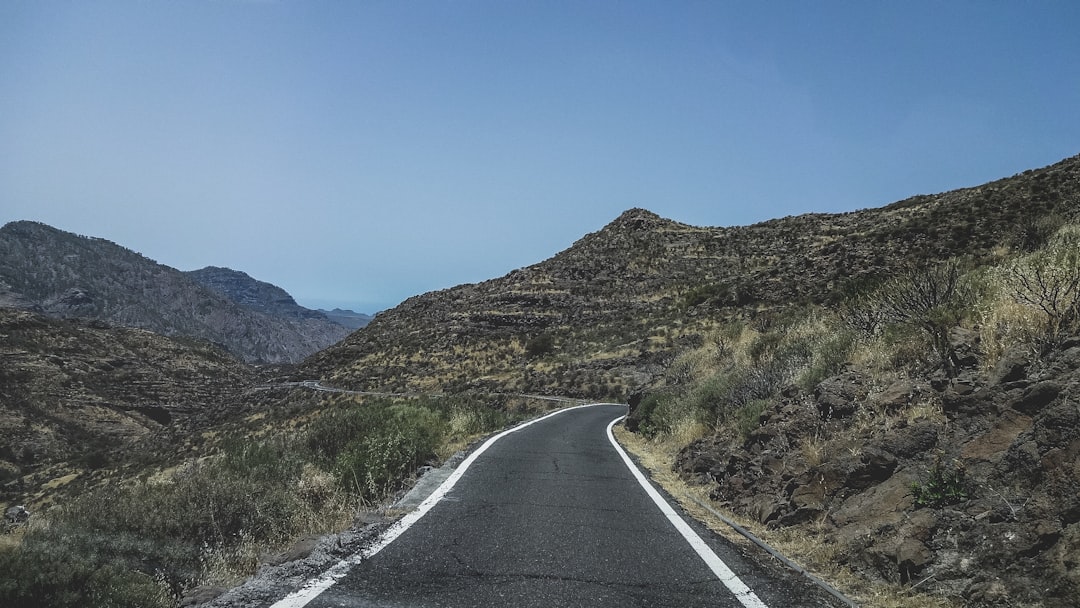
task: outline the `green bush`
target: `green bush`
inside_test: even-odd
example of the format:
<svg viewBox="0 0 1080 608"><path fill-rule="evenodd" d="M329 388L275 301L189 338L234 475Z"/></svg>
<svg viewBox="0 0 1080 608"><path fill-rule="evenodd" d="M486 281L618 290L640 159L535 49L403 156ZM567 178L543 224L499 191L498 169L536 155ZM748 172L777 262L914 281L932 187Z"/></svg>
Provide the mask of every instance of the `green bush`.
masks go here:
<svg viewBox="0 0 1080 608"><path fill-rule="evenodd" d="M767 409L771 402L766 399L756 399L736 409L733 413L732 418L741 437L745 438L758 426L761 415Z"/></svg>
<svg viewBox="0 0 1080 608"><path fill-rule="evenodd" d="M1018 259L1005 268L1006 283L1016 301L1045 315L1047 320L1046 338L1053 342L1067 333L1074 331L1080 322L1080 227L1070 225L1058 231L1049 241L1045 248Z"/></svg>
<svg viewBox="0 0 1080 608"><path fill-rule="evenodd" d="M555 345L555 337L548 333L542 333L529 340L525 346L526 355L530 358L540 357L548 354L554 351Z"/></svg>
<svg viewBox="0 0 1080 608"><path fill-rule="evenodd" d="M296 514L302 505L295 490L302 466L292 450L282 442L232 442L219 457L179 472L166 482L134 481L115 483L88 493L49 513L49 525L30 529L20 547L0 554L4 576L0 581L0 606L149 606L172 605L171 596L205 577L207 553L233 549L247 542L279 543L296 533Z"/></svg>
<svg viewBox="0 0 1080 608"><path fill-rule="evenodd" d="M35 543L30 536L22 547L0 549L0 571L4 574L0 579L0 605L24 608L81 608L90 607L113 608L163 608L175 606L175 600L162 579L102 559L94 553L74 553L68 544Z"/></svg>
<svg viewBox="0 0 1080 608"><path fill-rule="evenodd" d="M485 432L506 425L512 417L504 411L465 398L401 402L386 400L358 405L345 398L331 398L336 405L314 420L298 441L274 437L258 441L242 438L226 440L218 455L178 470L167 479L115 481L48 512L46 525L31 526L19 546L0 549L0 607L172 607L182 591L215 575L226 559L243 559L253 547L275 546L310 531L310 517L331 501L326 494L342 492L327 472L335 473L342 487L355 491L361 500L378 500L394 490L442 448L451 411L463 416L469 433ZM311 489L321 476L328 484Z"/></svg>
<svg viewBox="0 0 1080 608"><path fill-rule="evenodd" d="M851 357L857 345L856 335L849 331L838 331L832 334L824 336L813 347L809 364L798 377L797 383L800 388L807 391L811 391L823 380L839 372Z"/></svg>
<svg viewBox="0 0 1080 608"><path fill-rule="evenodd" d="M923 480L912 484L911 491L915 506L922 507L938 508L967 500L968 496L965 480L964 469L955 462L947 466L938 458Z"/></svg>
<svg viewBox="0 0 1080 608"><path fill-rule="evenodd" d="M305 442L316 458L334 470L344 488L365 500L375 501L396 490L418 467L435 458L449 425L449 416L428 402L417 404L379 401L329 410L311 426Z"/></svg>

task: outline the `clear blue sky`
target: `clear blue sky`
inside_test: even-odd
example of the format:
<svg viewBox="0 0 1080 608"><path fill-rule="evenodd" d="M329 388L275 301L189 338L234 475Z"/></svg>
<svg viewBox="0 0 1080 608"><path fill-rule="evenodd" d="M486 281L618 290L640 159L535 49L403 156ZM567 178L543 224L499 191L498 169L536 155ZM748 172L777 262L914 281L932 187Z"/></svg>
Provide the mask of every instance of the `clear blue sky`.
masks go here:
<svg viewBox="0 0 1080 608"><path fill-rule="evenodd" d="M634 206L695 225L730 226L808 212L834 212L879 206L910 196L977 184L1080 154L1080 2L1057 2L817 2L479 1L159 0L101 1L5 0L0 3L0 223L28 218L81 234L107 238L183 271L209 265L230 266L285 288L304 304L375 312L419 293L492 278L545 259Z"/></svg>

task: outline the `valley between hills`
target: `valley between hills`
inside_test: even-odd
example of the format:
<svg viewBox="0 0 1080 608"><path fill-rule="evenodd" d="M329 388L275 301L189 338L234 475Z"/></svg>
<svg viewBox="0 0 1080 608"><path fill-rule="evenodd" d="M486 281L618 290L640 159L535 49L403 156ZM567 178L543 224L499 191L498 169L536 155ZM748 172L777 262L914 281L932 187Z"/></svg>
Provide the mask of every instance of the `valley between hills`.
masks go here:
<svg viewBox="0 0 1080 608"><path fill-rule="evenodd" d="M182 273L115 244L24 221L0 227L0 499L31 510L30 525L12 526L0 547L0 604L173 606L202 592L237 582L299 538L343 529L369 516L410 482L418 468L439 462L485 435L554 406L536 396L628 402L630 441L671 475L867 606L1072 606L1080 595L1080 221L1080 156L982 185L842 214L811 214L737 227L695 227L633 208L551 258L492 280L415 296L353 331L320 312L300 308L285 291L226 268ZM405 398L319 393L296 383L310 380L350 391L411 395Z"/></svg>

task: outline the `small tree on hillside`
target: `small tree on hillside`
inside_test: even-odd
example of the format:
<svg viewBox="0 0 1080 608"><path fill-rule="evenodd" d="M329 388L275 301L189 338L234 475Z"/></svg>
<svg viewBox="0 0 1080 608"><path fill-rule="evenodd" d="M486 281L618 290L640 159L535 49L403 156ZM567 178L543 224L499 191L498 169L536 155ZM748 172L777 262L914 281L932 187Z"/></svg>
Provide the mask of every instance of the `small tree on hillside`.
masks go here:
<svg viewBox="0 0 1080 608"><path fill-rule="evenodd" d="M927 270L909 272L888 283L879 291L878 308L885 322L908 324L918 328L929 338L934 349L948 373L954 373L949 335L951 329L958 324L963 315L968 294L962 289L960 264L956 261L951 260Z"/></svg>
<svg viewBox="0 0 1080 608"><path fill-rule="evenodd" d="M1075 329L1080 318L1080 226L1070 226L1056 233L1045 248L1027 256L1022 257L1006 268L1005 277L1013 298L1019 303L1045 313L1047 320L1047 339L1056 341L1069 331Z"/></svg>
<svg viewBox="0 0 1080 608"><path fill-rule="evenodd" d="M525 353L530 358L536 358L548 354L554 350L555 342L554 337L548 333L543 333L534 337L527 342L525 346Z"/></svg>

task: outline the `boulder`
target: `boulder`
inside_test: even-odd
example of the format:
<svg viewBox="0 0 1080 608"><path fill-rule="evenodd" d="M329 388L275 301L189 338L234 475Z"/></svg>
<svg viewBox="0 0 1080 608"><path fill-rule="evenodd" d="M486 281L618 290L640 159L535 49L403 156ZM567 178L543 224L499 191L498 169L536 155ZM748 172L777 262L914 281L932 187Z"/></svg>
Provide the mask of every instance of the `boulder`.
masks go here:
<svg viewBox="0 0 1080 608"><path fill-rule="evenodd" d="M860 403L867 397L866 378L858 372L847 372L824 379L814 390L814 398L821 418L846 418L854 414Z"/></svg>
<svg viewBox="0 0 1080 608"><path fill-rule="evenodd" d="M1059 382L1052 380L1045 380L1034 385L1025 390L1021 397L1011 404L1013 408L1027 414L1031 415L1047 406L1051 402L1062 392L1063 388Z"/></svg>

